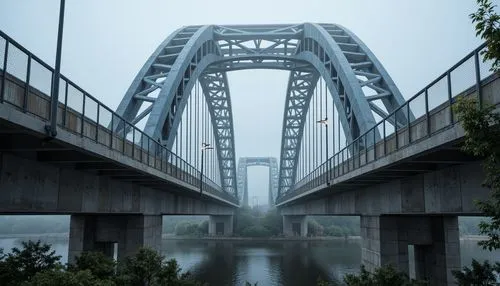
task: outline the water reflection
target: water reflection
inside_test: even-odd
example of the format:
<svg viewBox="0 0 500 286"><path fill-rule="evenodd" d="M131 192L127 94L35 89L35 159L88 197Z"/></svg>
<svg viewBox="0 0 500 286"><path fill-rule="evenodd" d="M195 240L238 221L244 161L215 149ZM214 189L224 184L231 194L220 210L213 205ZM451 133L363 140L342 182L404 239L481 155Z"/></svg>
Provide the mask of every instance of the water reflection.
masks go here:
<svg viewBox="0 0 500 286"><path fill-rule="evenodd" d="M319 242L287 241L258 242L240 241L210 242L190 241L164 241L164 255L170 258L176 258L184 269L190 271L195 277L212 285L243 285L246 281L260 285L311 285L320 277L324 279L340 279L344 274L358 271L360 259L360 246L358 242L340 241L323 241ZM205 255L195 264L191 259L197 257L192 254L201 250Z"/></svg>
<svg viewBox="0 0 500 286"><path fill-rule="evenodd" d="M163 256L176 259L184 271L190 271L196 279L208 282L211 286L244 285L245 281L253 283L258 282L258 286L273 285L284 285L288 286L303 285L315 285L318 277L325 279L340 281L345 274L358 272L360 263L360 240L347 241L341 240L325 241L211 241L187 240L163 240ZM500 251L492 252L482 250L475 240L461 240L461 257L462 265L470 265L473 257L481 261L487 259L491 261L500 261ZM45 242L51 243L57 254L62 256L62 262L66 263L68 242L67 237L55 239L31 236L30 239L40 239ZM0 238L0 247L8 251L13 247L19 247L22 240L27 240L27 238Z"/></svg>

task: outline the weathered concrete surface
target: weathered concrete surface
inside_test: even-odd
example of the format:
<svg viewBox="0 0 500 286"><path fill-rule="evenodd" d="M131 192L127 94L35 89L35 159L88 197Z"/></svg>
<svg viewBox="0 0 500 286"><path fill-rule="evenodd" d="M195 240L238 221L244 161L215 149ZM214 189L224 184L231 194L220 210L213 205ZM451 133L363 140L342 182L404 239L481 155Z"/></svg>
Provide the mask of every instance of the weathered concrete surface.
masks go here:
<svg viewBox="0 0 500 286"><path fill-rule="evenodd" d="M209 227L208 234L211 236L221 235L226 236L230 236L233 234L233 230L234 224L232 215L211 215L209 218Z"/></svg>
<svg viewBox="0 0 500 286"><path fill-rule="evenodd" d="M334 187L331 193L319 198L308 200L304 200L295 204L282 207L279 209L283 215L370 215L393 214L449 214L474 215L481 214L473 202L476 199L484 199L488 197L489 190L480 186L484 176L480 162L472 162L467 164L454 166L427 173L417 175L380 184L360 188L355 191L336 192Z"/></svg>
<svg viewBox="0 0 500 286"><path fill-rule="evenodd" d="M303 215L284 215L283 218L283 234L286 236L296 236L307 237L308 233L308 221L307 216Z"/></svg>
<svg viewBox="0 0 500 286"><path fill-rule="evenodd" d="M135 214L158 215L162 214L209 215L233 215L234 207L201 198L188 193L184 195L178 190L172 191L155 189L128 182L124 182L82 171L75 170L46 163L19 157L8 153L0 153L0 213L53 213L76 214L80 213L123 214Z"/></svg>
<svg viewBox="0 0 500 286"><path fill-rule="evenodd" d="M75 261L75 257L79 256L84 251L101 251L109 256L113 256L114 252L114 243L118 243L118 251L117 255L119 259L135 254L140 247L148 247L161 252L162 215L72 215L70 225L69 249L68 254L68 262L71 263Z"/></svg>
<svg viewBox="0 0 500 286"><path fill-rule="evenodd" d="M429 281L431 285L456 285L451 272L460 269L461 265L460 258L460 248L458 222L457 216L361 216L362 253L362 263L368 271L373 271L378 267L391 264L401 271L409 273L409 264L408 245L414 245L416 278Z"/></svg>

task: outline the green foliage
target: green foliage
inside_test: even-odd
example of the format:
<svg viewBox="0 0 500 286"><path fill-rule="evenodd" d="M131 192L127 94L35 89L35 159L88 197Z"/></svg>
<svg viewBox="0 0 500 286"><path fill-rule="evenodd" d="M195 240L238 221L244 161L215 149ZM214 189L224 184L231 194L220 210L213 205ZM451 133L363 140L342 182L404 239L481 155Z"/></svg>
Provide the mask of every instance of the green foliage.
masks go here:
<svg viewBox="0 0 500 286"><path fill-rule="evenodd" d="M35 242L30 241L28 242L22 242L22 248L20 249L16 247L12 248L11 252L6 255L1 254L2 258L0 261L0 285L19 285L24 281L29 281L38 273L43 271L55 269L60 266L60 256L55 255L55 251L51 250L51 246L47 244L43 244L39 241Z"/></svg>
<svg viewBox="0 0 500 286"><path fill-rule="evenodd" d="M135 256L127 258L123 264L119 266L119 270L116 279L118 285L133 286L161 286L165 285L174 286L196 286L201 285L201 283L191 279L190 274L188 273L181 273L181 269L174 259L164 262L164 258L155 251L148 248L141 248Z"/></svg>
<svg viewBox="0 0 500 286"><path fill-rule="evenodd" d="M378 268L373 273L368 272L362 265L360 275L351 274L347 274L344 278L344 282L349 286L377 286L381 285L414 286L427 285L426 281L419 281L411 279L406 274L402 272L398 272L393 266L390 265Z"/></svg>
<svg viewBox="0 0 500 286"><path fill-rule="evenodd" d="M101 253L95 252L83 252L76 260L74 265L70 265L66 268L59 263L60 256L56 256L50 245L32 241L22 243L23 249L13 248L12 253L4 254L0 248L0 285L5 286L99 286L161 286L165 285L174 286L201 286L202 284L192 279L189 273L182 273L181 269L175 260L164 262L164 258L155 251L147 248L140 249L136 255L128 258L117 266L119 271L115 271L115 262Z"/></svg>
<svg viewBox="0 0 500 286"><path fill-rule="evenodd" d="M490 286L498 285L496 281L496 277L500 274L500 263L496 262L494 266L487 261L482 264L475 260L473 260L470 268L465 266L462 271L452 271L453 276L455 277L459 286Z"/></svg>
<svg viewBox="0 0 500 286"><path fill-rule="evenodd" d="M307 222L308 232L309 235L315 236L319 236L323 235L324 227L315 220L313 218L309 218Z"/></svg>
<svg viewBox="0 0 500 286"><path fill-rule="evenodd" d="M116 284L111 280L101 280L96 277L88 270L73 272L65 271L62 269L54 269L52 270L48 270L37 273L31 281L21 284L24 286L115 286Z"/></svg>
<svg viewBox="0 0 500 286"><path fill-rule="evenodd" d="M68 270L72 272L89 271L96 277L100 279L108 279L112 277L115 273L115 269L116 265L115 261L111 258L106 256L100 252L83 252L80 256L76 257L75 265L69 265Z"/></svg>
<svg viewBox="0 0 500 286"><path fill-rule="evenodd" d="M489 199L484 201L477 201L477 206L486 216L491 217L491 221L482 221L479 226L481 234L488 235L488 239L479 243L483 248L491 250L500 248L500 145L500 114L494 112L494 106L486 106L480 109L475 99L461 98L456 103L455 109L465 131L465 140L463 148L464 151L473 155L484 158L483 163L483 167L486 177L483 185L491 190Z"/></svg>
<svg viewBox="0 0 500 286"><path fill-rule="evenodd" d="M262 219L261 221L263 226L264 227L269 230L270 234L276 236L281 234L282 232L283 221L282 216L278 213L276 209L270 209L265 215Z"/></svg>
<svg viewBox="0 0 500 286"><path fill-rule="evenodd" d="M491 70L497 72L500 68L500 15L495 13L495 9L496 5L493 5L490 0L477 0L479 7L478 11L469 15L473 23L475 23L476 35L479 36L487 42L487 49L483 52L484 60L492 60L493 64Z"/></svg>

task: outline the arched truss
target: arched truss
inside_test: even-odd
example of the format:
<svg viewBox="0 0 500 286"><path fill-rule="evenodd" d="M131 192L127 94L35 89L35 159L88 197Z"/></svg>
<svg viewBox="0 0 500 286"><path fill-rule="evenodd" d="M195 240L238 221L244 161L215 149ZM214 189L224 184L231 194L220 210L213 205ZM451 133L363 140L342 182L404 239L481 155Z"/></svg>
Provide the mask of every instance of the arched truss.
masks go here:
<svg viewBox="0 0 500 286"><path fill-rule="evenodd" d="M278 192L278 185L279 175L277 159L273 157L243 157L239 159L238 166L237 180L238 184L238 189L242 194L242 205L248 206L248 192L247 169L250 166L264 166L269 167L269 182L268 203L269 207L274 206L277 196Z"/></svg>
<svg viewBox="0 0 500 286"><path fill-rule="evenodd" d="M386 71L369 49L351 32L340 25L307 23L289 25L190 26L179 29L167 38L148 59L133 81L117 110L120 115L134 124L145 121L144 131L152 137L162 141L168 148L172 147L180 120L192 87L199 80L209 107L218 150L222 186L224 190L237 196L234 139L230 96L226 72L236 70L261 68L291 70L286 98L282 139L278 193L284 192L295 183L296 164L306 115L310 98L319 77L323 78L337 108L344 132L348 142L375 125L374 114L384 117L403 103L403 98ZM403 124L406 120L404 114L399 114L393 124Z"/></svg>

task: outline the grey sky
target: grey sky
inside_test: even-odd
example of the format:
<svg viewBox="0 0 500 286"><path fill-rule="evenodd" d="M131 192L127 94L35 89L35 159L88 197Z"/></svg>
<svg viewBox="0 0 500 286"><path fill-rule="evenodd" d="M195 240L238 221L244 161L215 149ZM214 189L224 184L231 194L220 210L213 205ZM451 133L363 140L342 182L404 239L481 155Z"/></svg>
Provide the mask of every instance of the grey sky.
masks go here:
<svg viewBox="0 0 500 286"><path fill-rule="evenodd" d="M172 32L180 26L198 24L257 24L314 22L338 23L350 29L365 42L383 64L405 97L408 98L480 44L468 15L477 8L474 0L421 0L417 1L389 0L378 1L358 0L343 1L337 0L313 0L303 1L285 0L224 1L186 0L180 1L66 0L66 12L62 64L62 72L87 91L112 108L116 107L134 77L152 51ZM237 156L279 156L283 109L288 73L281 71L258 70L233 72L229 74L234 115ZM50 64L54 65L59 0L2 0L0 12L0 28L31 51ZM267 199L267 169L260 167L249 169L250 197L258 195L261 203Z"/></svg>

